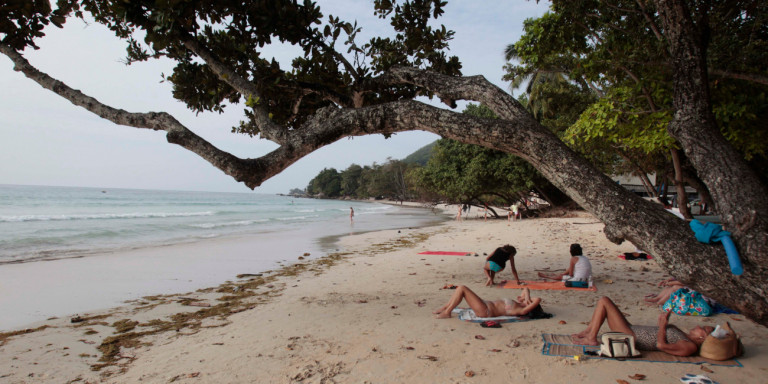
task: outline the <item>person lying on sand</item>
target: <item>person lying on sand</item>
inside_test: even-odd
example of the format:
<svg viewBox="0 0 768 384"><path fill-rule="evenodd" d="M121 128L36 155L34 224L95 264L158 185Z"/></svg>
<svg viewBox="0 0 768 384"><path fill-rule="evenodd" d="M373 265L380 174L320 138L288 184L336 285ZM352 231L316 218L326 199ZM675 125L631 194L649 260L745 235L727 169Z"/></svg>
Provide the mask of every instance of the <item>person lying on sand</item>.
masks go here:
<svg viewBox="0 0 768 384"><path fill-rule="evenodd" d="M645 326L631 325L612 300L607 297L602 297L598 302L589 325L584 331L572 335L573 342L582 345L598 345L597 336L602 324L607 320L610 330L635 336L637 350L654 351L659 350L677 356L690 356L696 353L708 334L715 329L710 326L697 326L691 330L687 334L675 326L668 324L670 312L662 313L659 317L657 326Z"/></svg>
<svg viewBox="0 0 768 384"><path fill-rule="evenodd" d="M660 306L664 304L671 296L674 292L681 288L685 288L685 285L673 278L662 281L659 283L658 287L663 287L659 293L647 295L644 300L649 305L653 305Z"/></svg>
<svg viewBox="0 0 768 384"><path fill-rule="evenodd" d="M516 248L508 244L494 250L486 259L484 266L484 272L487 278L485 286L493 286L495 274L501 271L505 268L506 262L510 261L510 268L518 285L520 285L520 281L516 270L514 258L516 254Z"/></svg>
<svg viewBox="0 0 768 384"><path fill-rule="evenodd" d="M580 244L575 243L570 245L570 253L571 255L569 267L563 274L552 274L550 275L539 272L538 276L545 279L559 280L563 280L564 278L569 281L588 281L589 277L592 273L592 268L589 259L584 255Z"/></svg>
<svg viewBox="0 0 768 384"><path fill-rule="evenodd" d="M517 301L510 299L506 299L494 301L485 301L466 286L461 285L456 288L454 293L446 304L433 312L437 319L450 318L452 310L465 300L478 317L519 316L527 315L539 306L541 302L541 298L531 298L529 288L523 288L521 295L517 297Z"/></svg>

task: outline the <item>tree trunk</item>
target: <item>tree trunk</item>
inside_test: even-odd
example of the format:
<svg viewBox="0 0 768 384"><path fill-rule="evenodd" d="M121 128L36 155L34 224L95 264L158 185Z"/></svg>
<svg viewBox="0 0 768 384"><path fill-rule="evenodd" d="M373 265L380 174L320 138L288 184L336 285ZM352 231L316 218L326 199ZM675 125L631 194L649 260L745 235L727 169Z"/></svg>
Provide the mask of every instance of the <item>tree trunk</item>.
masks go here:
<svg viewBox="0 0 768 384"><path fill-rule="evenodd" d="M712 113L706 68L706 53L703 39L693 22L691 10L682 0L655 0L661 18L673 64L674 105L675 115L668 128L669 133L680 143L686 155L711 193L727 229L732 231L744 266L744 274L739 277L734 276L724 267L712 269L713 265L696 265L685 269L681 259L691 254L664 254L659 262L676 277L720 302L725 303L764 325L768 324L768 310L766 277L768 270L768 191L742 158L720 133ZM718 258L723 258L722 253L718 252ZM721 247L716 245L709 248Z"/></svg>
<svg viewBox="0 0 768 384"><path fill-rule="evenodd" d="M688 205L689 200L685 188L685 184L682 177L682 169L680 157L678 151L674 149L671 150L671 155L673 162L675 180L675 184L677 192L677 196L678 208L680 212L685 218L689 220L693 218Z"/></svg>

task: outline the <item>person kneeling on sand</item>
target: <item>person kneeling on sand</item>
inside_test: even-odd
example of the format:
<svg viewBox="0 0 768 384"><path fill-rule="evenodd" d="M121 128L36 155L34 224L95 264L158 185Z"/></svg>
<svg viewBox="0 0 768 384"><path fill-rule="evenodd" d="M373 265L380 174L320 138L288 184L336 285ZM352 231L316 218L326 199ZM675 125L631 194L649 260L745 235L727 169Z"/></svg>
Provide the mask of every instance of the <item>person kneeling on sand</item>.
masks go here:
<svg viewBox="0 0 768 384"><path fill-rule="evenodd" d="M543 273L538 273L539 277L546 279L573 281L581 281L586 282L592 274L592 268L589 259L584 255L580 244L575 243L570 245L570 251L571 257L569 266L565 273L548 275Z"/></svg>
<svg viewBox="0 0 768 384"><path fill-rule="evenodd" d="M541 298L531 298L529 288L523 288L521 295L517 297L517 300L507 299L492 301L486 301L481 298L466 286L460 285L455 290L448 302L443 306L433 312L438 319L451 318L451 313L464 299L478 317L519 316L531 314L538 312L544 313L540 306Z"/></svg>
<svg viewBox="0 0 768 384"><path fill-rule="evenodd" d="M509 261L511 270L515 278L517 284L520 285L520 281L515 266L514 257L516 254L516 248L508 244L494 250L486 259L486 262L484 266L484 272L487 278L485 286L493 286L495 274L503 270L507 261Z"/></svg>
<svg viewBox="0 0 768 384"><path fill-rule="evenodd" d="M697 326L686 333L675 326L668 324L671 311L659 315L658 326L644 326L632 325L626 318L611 299L603 296L598 302L588 326L585 330L571 336L574 342L581 345L598 345L597 336L602 325L606 320L611 331L620 332L634 336L637 349L648 351L661 351L678 356L690 356L696 353L705 339L715 328L708 326Z"/></svg>

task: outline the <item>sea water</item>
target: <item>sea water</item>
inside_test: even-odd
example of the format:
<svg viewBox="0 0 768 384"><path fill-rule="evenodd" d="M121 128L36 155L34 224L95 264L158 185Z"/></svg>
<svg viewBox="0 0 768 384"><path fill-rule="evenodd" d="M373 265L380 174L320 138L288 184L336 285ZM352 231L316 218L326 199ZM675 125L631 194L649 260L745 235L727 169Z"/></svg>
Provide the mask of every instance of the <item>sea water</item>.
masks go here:
<svg viewBox="0 0 768 384"><path fill-rule="evenodd" d="M317 240L323 237L376 230L420 226L437 218L427 210L406 209L388 204L312 199L253 193L225 193L34 186L0 185L0 264L28 262L87 256L122 250L192 242L208 239L232 236L294 233L299 231ZM350 208L355 209L355 220L352 224L349 219Z"/></svg>
<svg viewBox="0 0 768 384"><path fill-rule="evenodd" d="M427 225L447 219L428 210L368 202L311 199L253 193L225 193L0 185L0 309L0 331L16 328L53 317L59 317L117 306L126 301L149 295L179 293L215 286L244 273L258 273L298 262L300 258L313 259L338 250L338 245L332 240L340 236L384 229L407 229ZM350 220L350 208L355 209L354 221Z"/></svg>

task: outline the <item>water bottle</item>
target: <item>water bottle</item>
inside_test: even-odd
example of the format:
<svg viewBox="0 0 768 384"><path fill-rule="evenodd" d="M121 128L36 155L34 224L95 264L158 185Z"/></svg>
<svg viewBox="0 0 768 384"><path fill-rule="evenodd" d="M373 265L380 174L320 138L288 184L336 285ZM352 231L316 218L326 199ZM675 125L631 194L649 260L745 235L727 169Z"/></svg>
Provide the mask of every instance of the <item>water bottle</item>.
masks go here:
<svg viewBox="0 0 768 384"><path fill-rule="evenodd" d="M593 278L591 274L588 279L588 287L591 288L593 287Z"/></svg>

